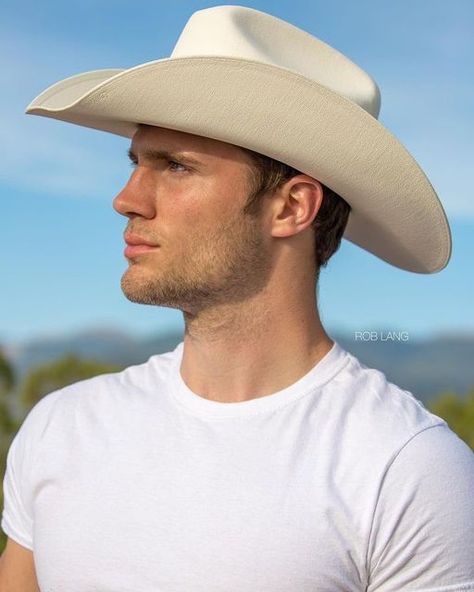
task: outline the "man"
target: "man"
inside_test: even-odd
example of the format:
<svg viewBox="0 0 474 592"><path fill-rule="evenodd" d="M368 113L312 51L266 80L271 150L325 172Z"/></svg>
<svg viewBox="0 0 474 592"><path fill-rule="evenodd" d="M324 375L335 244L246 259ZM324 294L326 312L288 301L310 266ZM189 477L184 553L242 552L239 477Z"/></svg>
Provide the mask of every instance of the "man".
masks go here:
<svg viewBox="0 0 474 592"><path fill-rule="evenodd" d="M450 255L449 231L442 207L424 174L402 146L376 120L380 100L375 83L341 54L281 20L248 8L228 6L199 11L189 20L171 57L124 71L96 71L65 80L47 90L31 104L28 111L131 137L130 157L136 168L113 205L127 219L125 255L129 264L122 281L123 292L132 301L182 309L187 330L177 349L120 372L83 381L45 396L30 412L10 448L5 483L5 506L1 525L9 537L0 572L1 591L75 590L230 592L443 591L474 590L474 455L441 418L430 413L409 393L388 382L380 371L366 368L327 335L318 316L314 285L319 271L338 247L342 235L396 266L425 274L444 268Z"/></svg>

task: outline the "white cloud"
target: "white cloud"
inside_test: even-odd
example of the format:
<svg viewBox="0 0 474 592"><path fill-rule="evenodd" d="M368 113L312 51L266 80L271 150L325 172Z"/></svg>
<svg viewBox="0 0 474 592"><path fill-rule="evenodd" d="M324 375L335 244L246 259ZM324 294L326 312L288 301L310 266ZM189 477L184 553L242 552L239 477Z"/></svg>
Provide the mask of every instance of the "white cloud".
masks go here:
<svg viewBox="0 0 474 592"><path fill-rule="evenodd" d="M73 126L69 126L53 121L24 121L14 117L12 121L0 121L8 147L0 163L0 178L9 186L44 194L45 193L67 197L101 197L110 198L110 192L127 178L129 171L125 151L128 144L126 139L103 134ZM28 120L33 119L32 115L23 117Z"/></svg>
<svg viewBox="0 0 474 592"><path fill-rule="evenodd" d="M83 66L78 66L78 62L89 62L98 51L81 52L80 57L74 56L74 48L59 44L53 49L50 44L46 51L41 45L33 55L29 55L30 48L24 39L10 32L2 37L0 52L0 67L5 80L10 80L9 84L3 85L0 97L0 123L5 150L0 161L0 179L10 187L69 197L110 197L110 191L127 178L129 172L125 152L128 143L127 139L52 120L24 114L25 108L36 95L57 80L88 68ZM71 63L73 68L66 68L66 63Z"/></svg>

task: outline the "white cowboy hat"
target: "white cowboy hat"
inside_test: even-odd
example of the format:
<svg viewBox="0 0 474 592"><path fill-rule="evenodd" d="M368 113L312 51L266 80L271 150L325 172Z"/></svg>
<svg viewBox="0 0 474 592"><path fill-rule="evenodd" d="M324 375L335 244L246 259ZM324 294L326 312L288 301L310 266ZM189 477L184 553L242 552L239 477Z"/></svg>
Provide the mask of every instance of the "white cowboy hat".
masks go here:
<svg viewBox="0 0 474 592"><path fill-rule="evenodd" d="M394 266L417 273L433 273L445 267L451 255L451 235L444 210L432 186L420 167L400 142L377 121L380 104L380 94L376 83L362 70L339 52L302 30L280 19L256 10L239 6L217 6L195 12L188 21L170 57L152 61L127 69L112 69L92 71L67 78L49 87L30 103L25 112L53 118L131 138L140 123L196 134L247 148L281 161L319 180L344 198L352 208L344 237Z"/></svg>

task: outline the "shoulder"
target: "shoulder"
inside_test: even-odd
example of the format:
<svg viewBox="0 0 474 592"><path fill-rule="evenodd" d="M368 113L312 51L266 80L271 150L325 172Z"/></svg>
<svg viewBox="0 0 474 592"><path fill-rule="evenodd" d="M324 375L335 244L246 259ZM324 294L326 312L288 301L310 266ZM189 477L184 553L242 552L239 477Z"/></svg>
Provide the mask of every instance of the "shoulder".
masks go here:
<svg viewBox="0 0 474 592"><path fill-rule="evenodd" d="M118 410L129 404L134 400L146 398L151 393L158 393L166 384L169 368L174 358L176 350L152 356L144 363L130 366L118 372L104 374L76 382L63 388L54 391L44 396L29 410L22 423L15 439L29 441L31 446L37 445L45 436L55 432L58 426L63 433L81 418L90 420L114 409Z"/></svg>
<svg viewBox="0 0 474 592"><path fill-rule="evenodd" d="M441 425L447 426L446 421L429 411L414 394L389 381L382 371L366 366L357 357L346 351L347 362L331 384L331 399L340 401L336 408L339 413L352 442L357 442L374 456L380 455L380 460L387 460L394 455L415 435L430 427Z"/></svg>
<svg viewBox="0 0 474 592"><path fill-rule="evenodd" d="M340 396L341 404L335 406L340 416L341 428L338 432L338 439L346 444L347 459L358 459L354 465L353 481L358 487L362 481L365 485L363 500L370 514L367 544L367 569L370 577L368 590L389 592L397 590L433 589L437 586L440 591L456 584L462 585L473 582L474 528L474 453L450 428L446 421L432 413L410 392L389 381L383 372L366 366L349 353L349 360L332 383L331 401Z"/></svg>
<svg viewBox="0 0 474 592"><path fill-rule="evenodd" d="M437 425L420 432L410 439L394 457L387 468L380 486L374 513L368 547L368 561L371 584L368 591L413 589L415 581L418 589L454 590L469 589L474 585L474 539L472 535L474 528L474 453L447 425Z"/></svg>

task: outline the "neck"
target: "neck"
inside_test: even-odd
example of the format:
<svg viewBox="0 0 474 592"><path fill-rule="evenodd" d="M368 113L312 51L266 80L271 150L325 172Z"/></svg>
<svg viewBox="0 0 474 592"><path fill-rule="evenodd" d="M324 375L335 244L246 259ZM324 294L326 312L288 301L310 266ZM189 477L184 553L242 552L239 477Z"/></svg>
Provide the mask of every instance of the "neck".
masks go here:
<svg viewBox="0 0 474 592"><path fill-rule="evenodd" d="M272 291L270 286L250 299L229 305L221 304L195 314L185 313L185 330L183 356L180 370L183 379L193 392L207 399L223 402L239 402L271 394L289 386L310 371L331 348L333 343L324 330L318 316L314 284L306 286L306 290L299 289L297 280L294 284L286 282L287 287Z"/></svg>

